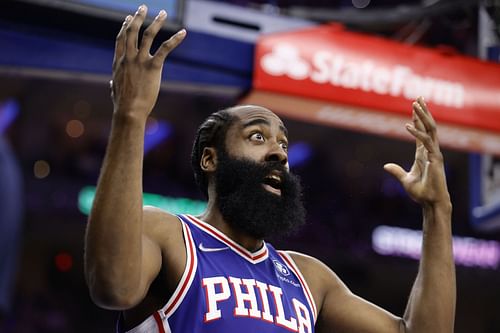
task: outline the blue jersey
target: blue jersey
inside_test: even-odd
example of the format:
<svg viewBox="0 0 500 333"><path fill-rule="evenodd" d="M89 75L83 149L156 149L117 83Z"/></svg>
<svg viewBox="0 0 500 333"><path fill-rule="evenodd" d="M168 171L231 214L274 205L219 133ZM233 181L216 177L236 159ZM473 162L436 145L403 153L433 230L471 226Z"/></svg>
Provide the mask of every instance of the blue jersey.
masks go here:
<svg viewBox="0 0 500 333"><path fill-rule="evenodd" d="M290 256L285 252L277 251L269 244L265 243L261 249L252 253L230 239L214 227L190 215L179 215L182 225L187 257L186 266L179 284L171 297L163 307L149 317L142 323L128 332L133 333L218 333L227 332L250 333L275 333L286 332L313 333L317 313L314 301L304 278Z"/></svg>

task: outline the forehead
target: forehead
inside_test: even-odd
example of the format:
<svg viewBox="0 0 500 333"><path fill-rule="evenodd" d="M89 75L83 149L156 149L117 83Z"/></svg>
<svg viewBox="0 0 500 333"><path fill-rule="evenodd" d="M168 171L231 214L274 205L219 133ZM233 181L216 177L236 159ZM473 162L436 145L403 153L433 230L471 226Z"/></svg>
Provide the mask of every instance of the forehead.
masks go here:
<svg viewBox="0 0 500 333"><path fill-rule="evenodd" d="M243 105L234 107L229 110L232 115L236 116L232 127L239 128L243 128L247 125L256 124L266 124L272 127L276 126L281 130L287 134L287 130L282 121L277 115L268 109L259 106L249 105Z"/></svg>

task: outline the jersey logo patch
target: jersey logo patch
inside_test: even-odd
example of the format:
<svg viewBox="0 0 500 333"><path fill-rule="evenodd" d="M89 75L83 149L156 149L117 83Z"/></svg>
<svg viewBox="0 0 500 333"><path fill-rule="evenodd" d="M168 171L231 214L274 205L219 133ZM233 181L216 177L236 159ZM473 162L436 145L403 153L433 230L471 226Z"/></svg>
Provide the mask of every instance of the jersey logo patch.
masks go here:
<svg viewBox="0 0 500 333"><path fill-rule="evenodd" d="M285 276L289 276L290 274L290 272L288 268L284 265L278 261L277 260L273 260L273 265L274 263L275 268L281 275Z"/></svg>
<svg viewBox="0 0 500 333"><path fill-rule="evenodd" d="M228 247L206 247L202 244L204 243L200 243L198 247L199 247L199 251L200 250L203 252L215 252L227 250L230 248Z"/></svg>

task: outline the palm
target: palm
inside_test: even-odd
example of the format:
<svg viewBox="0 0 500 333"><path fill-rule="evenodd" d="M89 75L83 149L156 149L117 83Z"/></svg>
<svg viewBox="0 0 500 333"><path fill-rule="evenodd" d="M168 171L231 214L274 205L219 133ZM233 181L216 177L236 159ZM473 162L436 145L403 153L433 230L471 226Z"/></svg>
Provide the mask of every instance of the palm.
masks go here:
<svg viewBox="0 0 500 333"><path fill-rule="evenodd" d="M166 56L181 43L186 34L185 30L180 31L163 43L153 55L149 52L154 38L160 29L166 17L166 12L161 11L150 26L145 30L139 46L138 38L139 30L145 18L148 9L143 4L134 16L127 17L116 39L115 52L113 63L113 77L111 83L113 101L116 109L129 113L136 113L146 117L151 111L157 99L160 87L162 69Z"/></svg>

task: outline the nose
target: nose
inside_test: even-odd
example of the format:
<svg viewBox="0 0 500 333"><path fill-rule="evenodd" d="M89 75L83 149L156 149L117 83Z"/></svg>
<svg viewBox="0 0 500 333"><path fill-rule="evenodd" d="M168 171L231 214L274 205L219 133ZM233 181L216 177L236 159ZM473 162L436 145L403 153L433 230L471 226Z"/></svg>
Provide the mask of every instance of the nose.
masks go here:
<svg viewBox="0 0 500 333"><path fill-rule="evenodd" d="M288 155L278 143L274 143L265 158L268 163L270 161L279 162L284 166L288 166Z"/></svg>

